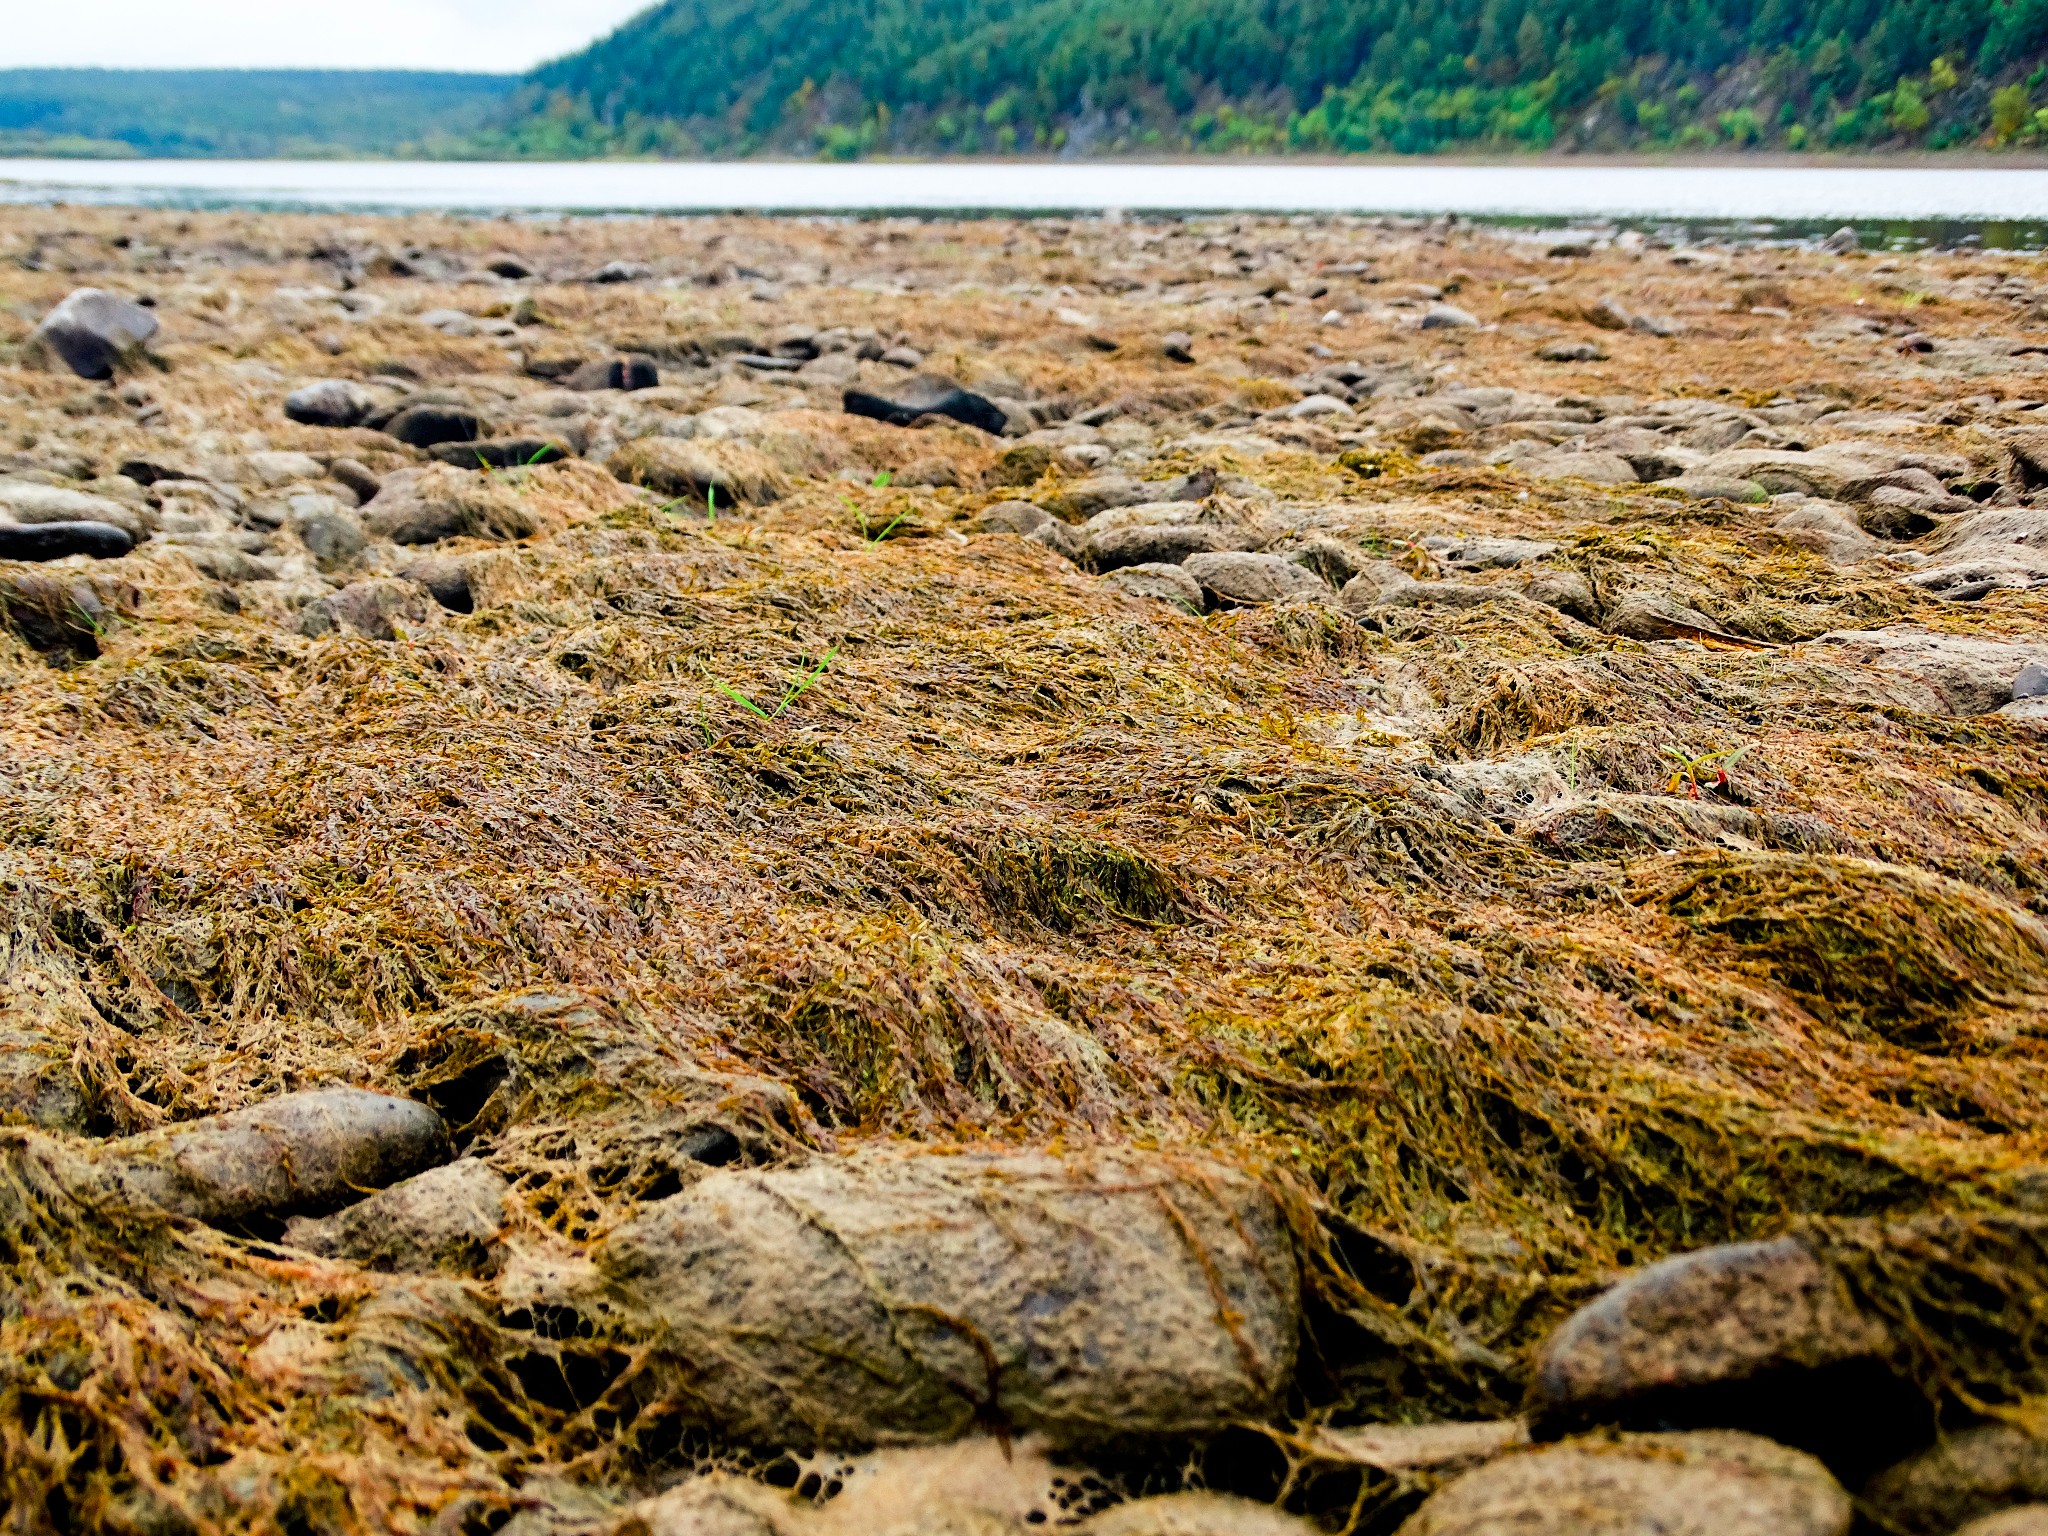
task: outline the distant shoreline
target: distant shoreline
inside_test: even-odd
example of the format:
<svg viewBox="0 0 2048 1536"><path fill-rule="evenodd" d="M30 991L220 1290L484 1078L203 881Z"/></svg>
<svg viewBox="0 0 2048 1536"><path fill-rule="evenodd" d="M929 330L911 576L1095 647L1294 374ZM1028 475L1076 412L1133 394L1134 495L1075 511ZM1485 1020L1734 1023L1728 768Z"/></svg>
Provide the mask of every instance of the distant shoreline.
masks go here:
<svg viewBox="0 0 2048 1536"><path fill-rule="evenodd" d="M1764 151L1585 153L1552 149L1522 153L1478 153L1238 155L1234 154L1144 155L872 155L849 161L785 155L663 157L620 155L550 159L536 156L321 154L248 156L61 153L42 147L10 147L0 141L0 165L10 161L94 164L299 164L559 166L676 165L817 165L922 166L926 165L1192 167L1412 167L1416 166L1585 168L1780 169L1874 170L1941 169L2048 171L2048 150L2000 151L1982 149L1870 151L1856 153Z"/></svg>

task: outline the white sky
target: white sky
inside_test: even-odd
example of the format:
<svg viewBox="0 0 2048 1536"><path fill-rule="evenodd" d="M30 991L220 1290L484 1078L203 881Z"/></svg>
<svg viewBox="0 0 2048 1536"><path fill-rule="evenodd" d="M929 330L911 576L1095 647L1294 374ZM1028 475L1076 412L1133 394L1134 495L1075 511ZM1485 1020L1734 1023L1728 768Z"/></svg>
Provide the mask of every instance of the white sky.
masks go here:
<svg viewBox="0 0 2048 1536"><path fill-rule="evenodd" d="M353 0L345 6L322 0L15 0L0 31L0 66L98 66L124 68L286 67L387 68L517 72L587 44L650 4L653 0Z"/></svg>

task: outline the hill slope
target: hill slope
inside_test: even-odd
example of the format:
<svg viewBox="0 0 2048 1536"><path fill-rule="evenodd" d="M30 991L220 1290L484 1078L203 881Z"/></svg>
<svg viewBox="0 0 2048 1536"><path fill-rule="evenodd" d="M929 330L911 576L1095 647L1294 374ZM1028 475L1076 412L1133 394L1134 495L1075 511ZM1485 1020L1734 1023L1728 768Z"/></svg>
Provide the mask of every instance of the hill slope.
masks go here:
<svg viewBox="0 0 2048 1536"><path fill-rule="evenodd" d="M589 49L537 70L499 147L527 153L800 151L852 156L868 152L1281 150L1422 152L1451 146L1578 144L1588 148L1748 146L1807 148L2035 141L2048 131L2034 110L2047 101L2048 0L1387 0L668 0Z"/></svg>
<svg viewBox="0 0 2048 1536"><path fill-rule="evenodd" d="M0 71L0 154L128 154L165 157L252 157L419 154L452 151L493 117L518 82L514 76L388 71L248 70L166 71L22 69Z"/></svg>

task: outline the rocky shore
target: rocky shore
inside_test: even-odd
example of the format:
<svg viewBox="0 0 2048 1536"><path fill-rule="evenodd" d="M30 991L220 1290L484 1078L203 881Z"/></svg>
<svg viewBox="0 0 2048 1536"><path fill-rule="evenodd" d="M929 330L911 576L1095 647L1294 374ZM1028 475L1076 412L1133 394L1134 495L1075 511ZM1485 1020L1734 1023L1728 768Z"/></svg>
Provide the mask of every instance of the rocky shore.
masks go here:
<svg viewBox="0 0 2048 1536"><path fill-rule="evenodd" d="M2048 266L2026 254L1540 234L1417 220L385 220L51 208L0 213L0 1462L13 1530L557 1536L1270 1536L1401 1531L1407 1536L2030 1536L2048 1528L2048 582Z"/></svg>

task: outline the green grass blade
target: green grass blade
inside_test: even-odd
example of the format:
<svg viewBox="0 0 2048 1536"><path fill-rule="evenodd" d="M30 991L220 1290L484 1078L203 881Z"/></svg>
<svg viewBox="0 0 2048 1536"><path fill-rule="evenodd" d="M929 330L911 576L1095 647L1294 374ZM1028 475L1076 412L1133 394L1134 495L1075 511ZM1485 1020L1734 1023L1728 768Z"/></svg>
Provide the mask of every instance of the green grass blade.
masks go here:
<svg viewBox="0 0 2048 1536"><path fill-rule="evenodd" d="M774 717L762 709L750 699L718 678L711 678L713 685L730 698L763 720L770 720Z"/></svg>

